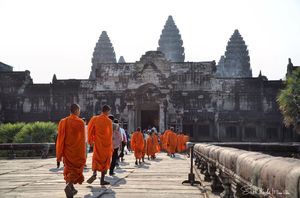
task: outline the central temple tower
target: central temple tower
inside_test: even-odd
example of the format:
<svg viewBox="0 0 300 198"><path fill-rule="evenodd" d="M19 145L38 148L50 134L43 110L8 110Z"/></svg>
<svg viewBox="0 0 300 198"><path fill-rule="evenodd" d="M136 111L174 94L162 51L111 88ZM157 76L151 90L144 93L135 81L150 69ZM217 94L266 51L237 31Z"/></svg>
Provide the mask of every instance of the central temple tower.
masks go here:
<svg viewBox="0 0 300 198"><path fill-rule="evenodd" d="M172 17L173 16L169 16L167 20L159 40L159 46L156 50L163 52L168 60L172 62L184 62L185 56L183 44L179 31Z"/></svg>

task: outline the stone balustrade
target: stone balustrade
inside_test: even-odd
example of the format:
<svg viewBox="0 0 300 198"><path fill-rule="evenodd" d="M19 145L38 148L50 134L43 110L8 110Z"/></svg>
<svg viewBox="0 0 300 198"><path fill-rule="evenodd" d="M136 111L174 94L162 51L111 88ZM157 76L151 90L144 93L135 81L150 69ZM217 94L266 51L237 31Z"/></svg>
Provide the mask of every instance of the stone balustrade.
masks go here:
<svg viewBox="0 0 300 198"><path fill-rule="evenodd" d="M217 146L211 144L199 143L194 145L195 162L196 166L204 176L204 180L211 182L211 188L213 192L221 192L221 197L274 197L279 198L283 197L294 198L300 197L300 160L292 158L280 157L276 157L262 153L243 150L234 148Z"/></svg>

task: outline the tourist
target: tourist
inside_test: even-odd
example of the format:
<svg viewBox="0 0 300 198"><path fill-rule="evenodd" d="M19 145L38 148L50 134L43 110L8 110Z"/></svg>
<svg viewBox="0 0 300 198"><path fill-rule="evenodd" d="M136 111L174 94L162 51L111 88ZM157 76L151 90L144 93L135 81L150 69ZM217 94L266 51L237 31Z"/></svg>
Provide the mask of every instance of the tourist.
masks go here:
<svg viewBox="0 0 300 198"><path fill-rule="evenodd" d="M57 161L60 162L63 157L64 169L64 178L66 182L65 193L67 197L73 197L78 191L74 188L74 184L81 184L84 180L83 172L84 166L86 162L85 147L85 128L84 130L85 125L83 120L79 118L80 112L80 107L76 104L72 104L70 108L70 116L63 119L59 122L58 129L58 134L56 148L56 153Z"/></svg>
<svg viewBox="0 0 300 198"><path fill-rule="evenodd" d="M144 138L140 128L138 127L136 132L133 133L131 140L131 148L134 152L135 159L136 159L135 163L136 165L141 164L142 154L142 153L144 149Z"/></svg>
<svg viewBox="0 0 300 198"><path fill-rule="evenodd" d="M110 168L110 164L113 151L112 132L113 132L112 121L108 118L111 108L107 105L102 106L102 111L101 115L95 116L92 117L88 125L88 141L90 145L94 144L93 156L92 161L92 166L93 174L87 181L90 185L97 177L97 171L100 171L101 173L100 185L109 185L110 183L104 180L106 172Z"/></svg>
<svg viewBox="0 0 300 198"><path fill-rule="evenodd" d="M119 158L121 158L122 163L124 160L124 149L127 143L127 137L124 129L120 127L121 136L122 140L121 147L121 154L120 152Z"/></svg>
<svg viewBox="0 0 300 198"><path fill-rule="evenodd" d="M127 155L131 150L130 145L130 133L129 135L128 130L125 130L126 135L127 139L127 144L126 145L128 153L126 152Z"/></svg>
<svg viewBox="0 0 300 198"><path fill-rule="evenodd" d="M112 159L110 167L109 175L111 176L115 175L114 170L115 167L118 159L118 151L121 145L122 140L120 130L119 123L117 119L114 119L113 115L108 117L112 120L114 120L113 127L113 146L114 150L113 152Z"/></svg>

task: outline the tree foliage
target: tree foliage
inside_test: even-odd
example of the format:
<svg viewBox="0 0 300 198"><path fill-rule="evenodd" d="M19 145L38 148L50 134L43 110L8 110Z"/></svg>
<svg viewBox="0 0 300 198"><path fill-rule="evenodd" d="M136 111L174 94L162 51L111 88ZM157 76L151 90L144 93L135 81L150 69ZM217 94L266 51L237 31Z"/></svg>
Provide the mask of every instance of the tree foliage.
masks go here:
<svg viewBox="0 0 300 198"><path fill-rule="evenodd" d="M25 123L16 123L14 124L9 123L5 124L1 124L0 127L0 143L12 143L16 134L20 132L21 130L25 125Z"/></svg>
<svg viewBox="0 0 300 198"><path fill-rule="evenodd" d="M54 142L55 137L57 128L57 126L55 123L49 122L36 122L34 123L29 123L24 126L19 133L15 136L14 141L14 142L19 143L43 143Z"/></svg>
<svg viewBox="0 0 300 198"><path fill-rule="evenodd" d="M300 68L297 68L287 79L285 89L281 90L277 98L277 101L279 105L280 111L282 112L284 119L284 123L287 127L294 126L294 128L299 134L300 132Z"/></svg>

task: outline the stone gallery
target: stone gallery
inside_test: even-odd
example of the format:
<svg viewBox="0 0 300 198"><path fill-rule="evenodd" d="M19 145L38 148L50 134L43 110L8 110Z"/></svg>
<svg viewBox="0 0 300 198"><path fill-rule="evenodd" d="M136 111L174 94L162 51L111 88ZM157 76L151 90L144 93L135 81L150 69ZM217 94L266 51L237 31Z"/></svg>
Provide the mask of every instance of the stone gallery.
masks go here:
<svg viewBox="0 0 300 198"><path fill-rule="evenodd" d="M147 51L137 62L126 63L122 55L117 62L113 46L106 32L102 32L94 50L90 75L88 79L57 79L55 74L51 84L34 84L29 71L16 72L8 65L0 63L0 122L35 121L58 121L69 113L68 107L72 103L78 103L82 109L82 116L88 119L94 114L99 113L100 107L104 104L112 105L112 112L122 123L124 127L131 131L140 126L144 128L155 126L160 132L173 125L177 131L187 132L195 141L297 141L298 137L292 130L284 127L276 100L279 90L283 88L284 84L281 80L270 81L260 73L258 77L253 77L247 45L238 30L235 30L228 42L225 53L217 64L213 61L197 62L185 62L185 51L179 30L171 16L169 16L159 38L157 51ZM290 61L287 68L287 75L294 67Z"/></svg>

